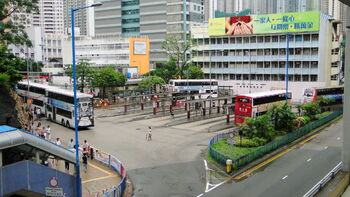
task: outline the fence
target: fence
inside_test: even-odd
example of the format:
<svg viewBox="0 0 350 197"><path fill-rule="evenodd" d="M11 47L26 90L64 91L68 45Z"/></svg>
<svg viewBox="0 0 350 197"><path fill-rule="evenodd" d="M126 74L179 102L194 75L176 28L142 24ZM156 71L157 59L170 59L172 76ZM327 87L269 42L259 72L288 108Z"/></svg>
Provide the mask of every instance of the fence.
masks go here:
<svg viewBox="0 0 350 197"><path fill-rule="evenodd" d="M227 138L231 132L226 133L217 135L213 137L210 141L210 149L209 151L211 156L219 163L226 166L226 160L230 158L233 162L232 166L235 170L247 164L256 159L261 157L267 153L272 151L297 139L315 129L334 119L342 114L342 109L331 114L316 121L312 122L297 130L282 137L256 149L253 151L236 159L233 159L221 153L213 148L212 144Z"/></svg>
<svg viewBox="0 0 350 197"><path fill-rule="evenodd" d="M107 153L99 150L93 147L92 146L94 158L95 159L101 162L110 167L119 173L122 177L122 179L120 183L115 187L103 192L96 194L96 197L122 197L126 187L126 170L122 163L114 156Z"/></svg>

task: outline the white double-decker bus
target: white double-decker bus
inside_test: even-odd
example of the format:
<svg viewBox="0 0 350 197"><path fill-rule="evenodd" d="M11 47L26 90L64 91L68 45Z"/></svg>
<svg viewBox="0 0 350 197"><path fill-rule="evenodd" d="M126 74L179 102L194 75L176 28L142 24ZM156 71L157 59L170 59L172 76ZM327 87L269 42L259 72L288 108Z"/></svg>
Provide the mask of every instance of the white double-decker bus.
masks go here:
<svg viewBox="0 0 350 197"><path fill-rule="evenodd" d="M205 98L218 97L218 81L216 80L204 79L173 79L169 81L169 85L168 86L170 91L173 92L173 95L184 95L188 94L195 95L195 99L201 98Z"/></svg>
<svg viewBox="0 0 350 197"><path fill-rule="evenodd" d="M46 95L45 94L47 86L45 85L34 83L23 82L19 82L17 86L17 92L19 96L21 96L27 103L29 99L31 104L30 107L30 109L34 110L36 113L40 111L41 115L45 113L45 104L47 101Z"/></svg>
<svg viewBox="0 0 350 197"><path fill-rule="evenodd" d="M62 89L55 87L47 85L33 83L29 83L29 93L28 90L28 86L25 86L27 82L19 82L17 87L17 91L20 96L33 100L31 108L34 108L41 105L34 104L35 100L33 99L38 99L36 96L38 93L32 91L38 91L38 88L40 88L41 96L39 101L42 101L38 104L42 104L41 111L50 121L56 122L64 126L71 128L75 128L74 121L74 95L73 91L69 90ZM77 93L78 123L78 128L84 128L94 126L93 96L88 94L81 93ZM27 89L23 88L27 87Z"/></svg>

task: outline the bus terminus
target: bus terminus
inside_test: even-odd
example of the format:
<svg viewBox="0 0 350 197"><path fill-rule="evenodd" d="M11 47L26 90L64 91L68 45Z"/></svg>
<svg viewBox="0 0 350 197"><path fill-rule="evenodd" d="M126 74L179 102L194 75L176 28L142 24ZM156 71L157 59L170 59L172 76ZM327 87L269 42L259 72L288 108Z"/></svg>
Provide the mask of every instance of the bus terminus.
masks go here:
<svg viewBox="0 0 350 197"><path fill-rule="evenodd" d="M195 95L195 99L204 98L218 97L218 81L216 80L204 79L171 79L169 82L169 89L175 96L179 96L188 94Z"/></svg>
<svg viewBox="0 0 350 197"><path fill-rule="evenodd" d="M234 120L235 124L240 124L244 123L246 118L254 118L258 116L266 113L272 106L277 105L278 105L286 100L286 91L284 90L272 90L274 91L261 92L257 92L257 93L237 95L236 98L235 108L234 115ZM288 101L290 102L292 98L292 93L288 91Z"/></svg>
<svg viewBox="0 0 350 197"><path fill-rule="evenodd" d="M74 95L73 91L36 83L29 83L29 93L28 90L28 82L19 82L17 87L17 91L19 95L25 99L32 99L31 109L39 107L43 110L40 111L50 120L61 124L66 127L73 128L75 127L74 122ZM77 93L78 123L78 128L84 128L94 126L94 119L93 102L92 95L81 93ZM39 98L38 95L38 88L42 94Z"/></svg>

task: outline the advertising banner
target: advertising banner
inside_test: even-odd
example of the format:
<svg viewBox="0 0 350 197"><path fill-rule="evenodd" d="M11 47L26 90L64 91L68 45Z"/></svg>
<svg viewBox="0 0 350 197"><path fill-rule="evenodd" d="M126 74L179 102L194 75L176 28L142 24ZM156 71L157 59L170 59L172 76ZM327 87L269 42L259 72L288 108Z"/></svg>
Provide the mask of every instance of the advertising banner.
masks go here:
<svg viewBox="0 0 350 197"><path fill-rule="evenodd" d="M312 11L308 12L284 13L277 14L259 15L243 16L209 19L209 36L230 35L254 34L275 33L291 33L296 32L317 31L319 30L320 22L320 11Z"/></svg>

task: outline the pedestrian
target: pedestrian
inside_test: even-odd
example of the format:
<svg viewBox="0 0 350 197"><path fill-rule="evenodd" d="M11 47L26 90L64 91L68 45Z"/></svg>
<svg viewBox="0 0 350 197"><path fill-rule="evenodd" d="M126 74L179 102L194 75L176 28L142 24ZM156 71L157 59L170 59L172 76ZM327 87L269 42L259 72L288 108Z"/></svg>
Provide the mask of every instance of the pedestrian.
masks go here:
<svg viewBox="0 0 350 197"><path fill-rule="evenodd" d="M41 109L40 108L36 108L37 121L38 120L40 120L41 114Z"/></svg>
<svg viewBox="0 0 350 197"><path fill-rule="evenodd" d="M36 117L36 115L34 109L31 109L31 114L34 121Z"/></svg>
<svg viewBox="0 0 350 197"><path fill-rule="evenodd" d="M147 140L150 141L152 140L152 130L150 125L149 128L148 135L146 136L148 136Z"/></svg>
<svg viewBox="0 0 350 197"><path fill-rule="evenodd" d="M34 121L32 121L30 125L30 130L29 128L30 133L34 134L34 129L35 125L34 127Z"/></svg>
<svg viewBox="0 0 350 197"><path fill-rule="evenodd" d="M46 132L46 138L47 140L51 140L51 129L50 125L47 125Z"/></svg>
<svg viewBox="0 0 350 197"><path fill-rule="evenodd" d="M170 111L172 119L174 119L174 114L173 110Z"/></svg>
<svg viewBox="0 0 350 197"><path fill-rule="evenodd" d="M61 143L60 138L56 138L56 145L59 145L60 147Z"/></svg>
<svg viewBox="0 0 350 197"><path fill-rule="evenodd" d="M67 161L65 161L65 168L68 172L69 170L69 162Z"/></svg>
<svg viewBox="0 0 350 197"><path fill-rule="evenodd" d="M45 139L46 139L46 129L44 126L41 130L40 134L40 138L41 137Z"/></svg>
<svg viewBox="0 0 350 197"><path fill-rule="evenodd" d="M68 144L68 147L72 149L76 147L75 146L73 139L71 138Z"/></svg>
<svg viewBox="0 0 350 197"><path fill-rule="evenodd" d="M82 158L83 162L83 166L85 174L87 171L87 166L88 162L87 159L87 155L85 154L83 154Z"/></svg>
<svg viewBox="0 0 350 197"><path fill-rule="evenodd" d="M88 140L84 140L84 143L82 147L83 149L83 154L87 154L88 156L89 150L89 145L87 141Z"/></svg>

